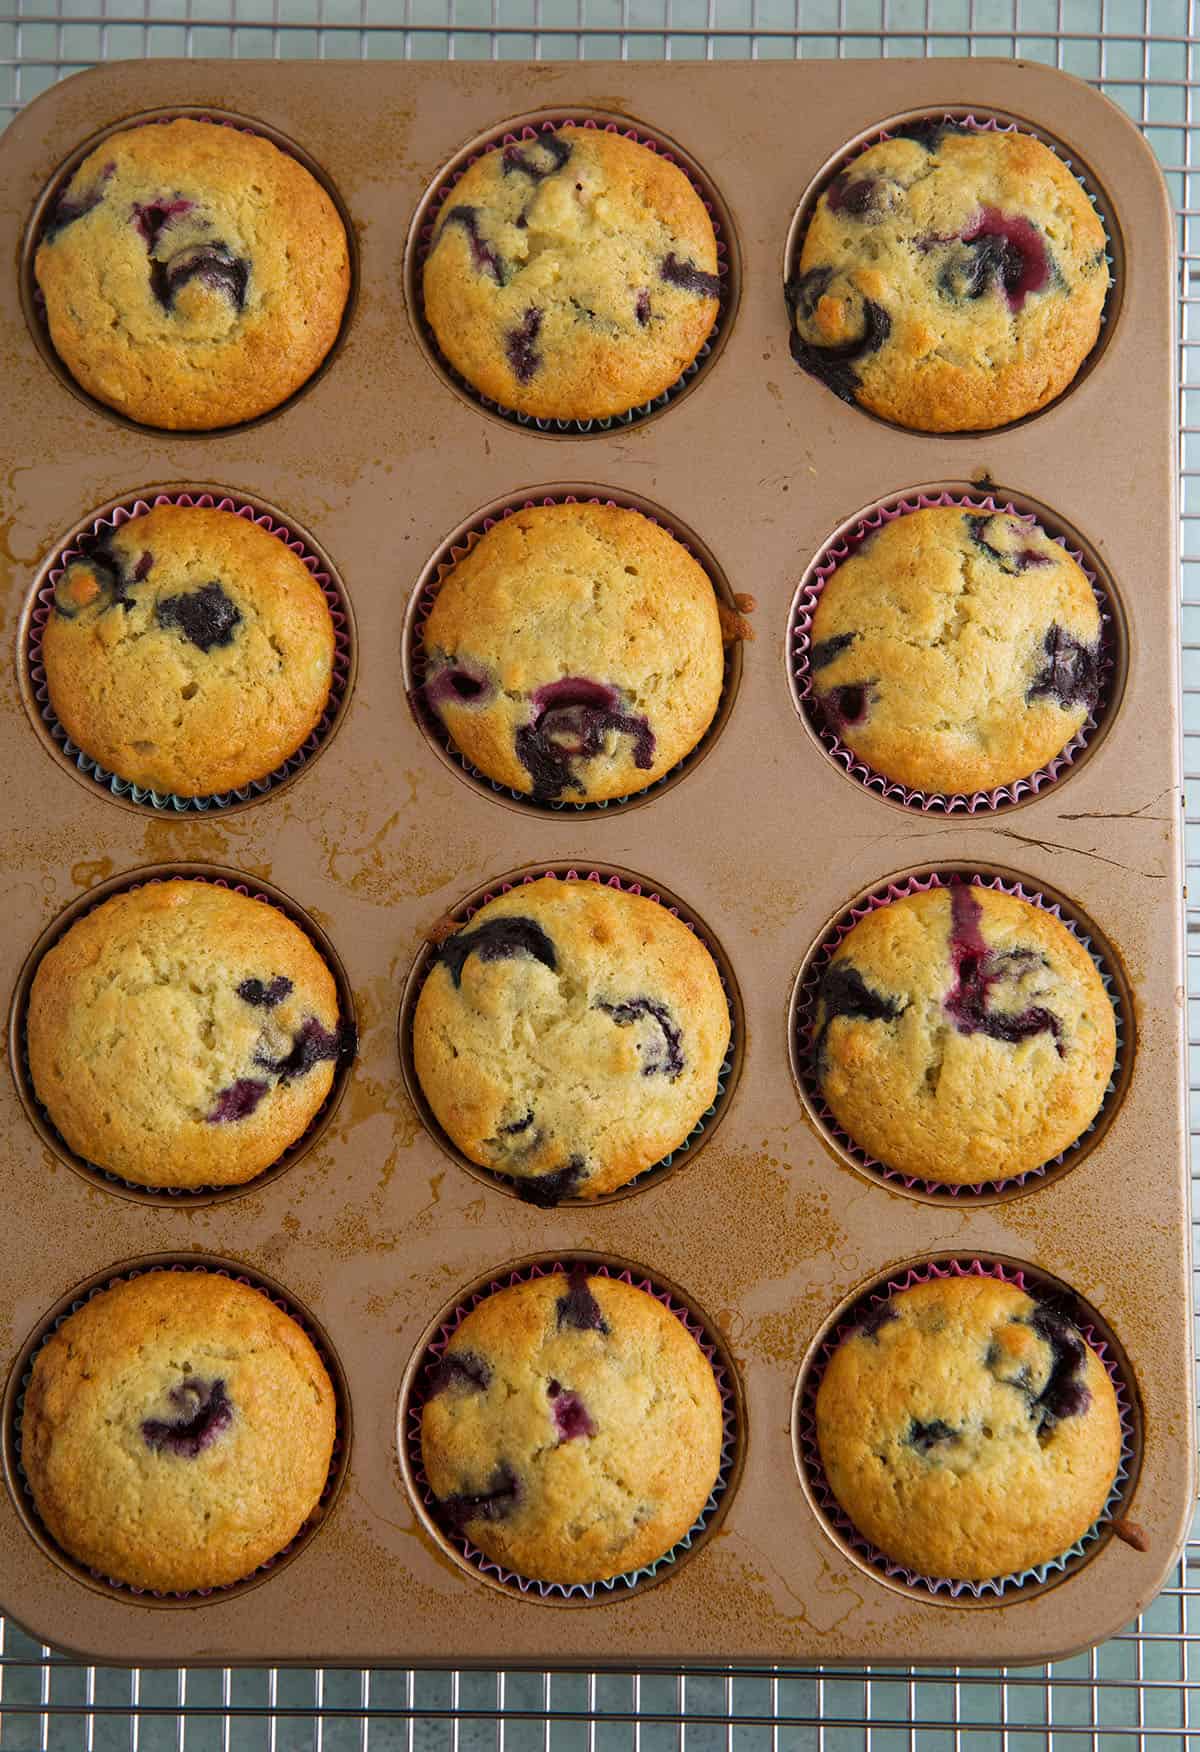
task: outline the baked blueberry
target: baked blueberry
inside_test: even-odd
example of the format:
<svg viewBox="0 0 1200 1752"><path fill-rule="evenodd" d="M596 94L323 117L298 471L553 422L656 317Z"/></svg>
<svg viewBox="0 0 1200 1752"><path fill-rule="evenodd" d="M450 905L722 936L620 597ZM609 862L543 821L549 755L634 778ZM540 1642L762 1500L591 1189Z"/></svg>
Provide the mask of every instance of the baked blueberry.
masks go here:
<svg viewBox="0 0 1200 1752"><path fill-rule="evenodd" d="M206 1380L190 1377L168 1390L167 1398L178 1414L169 1420L147 1419L142 1422L141 1433L146 1445L156 1452L167 1452L181 1458L194 1459L214 1442L233 1421L233 1407L227 1396L224 1379Z"/></svg>
<svg viewBox="0 0 1200 1752"><path fill-rule="evenodd" d="M226 646L232 643L237 628L243 618L241 612L222 587L219 581L213 580L194 590L182 595L160 598L156 604L155 615L159 626L178 629L182 635L204 653L216 646Z"/></svg>
<svg viewBox="0 0 1200 1752"><path fill-rule="evenodd" d="M448 969L456 989L460 988L467 959L476 954L481 961L489 962L527 955L552 971L556 971L557 963L553 942L535 919L507 916L488 920L450 936L437 945L433 958Z"/></svg>

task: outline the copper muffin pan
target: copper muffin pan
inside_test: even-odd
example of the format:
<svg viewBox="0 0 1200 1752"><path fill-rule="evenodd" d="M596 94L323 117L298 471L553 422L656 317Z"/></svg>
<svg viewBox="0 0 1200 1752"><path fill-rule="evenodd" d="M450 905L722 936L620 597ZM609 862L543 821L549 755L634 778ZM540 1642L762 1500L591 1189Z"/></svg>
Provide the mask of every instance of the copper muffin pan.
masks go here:
<svg viewBox="0 0 1200 1752"><path fill-rule="evenodd" d="M950 60L807 64L321 64L162 62L115 64L57 85L21 114L0 143L0 222L9 293L0 300L2 540L5 583L6 981L17 1031L30 954L66 911L149 871L231 872L300 913L340 960L357 1015L359 1049L338 1104L283 1171L212 1202L132 1197L64 1158L17 1074L3 1080L0 1176L11 1236L0 1258L0 1349L9 1373L0 1518L3 1607L45 1641L115 1663L650 1667L682 1663L1040 1662L1100 1641L1146 1606L1179 1556L1194 1499L1183 1025L1172 228L1160 174L1132 124L1098 93L1040 65ZM901 1591L857 1560L816 1506L797 1469L792 1407L815 1346L838 1311L897 1268L949 1256L1012 1261L1069 1286L1118 1340L1134 1405L1134 1451L1125 1502L1144 1551L1105 1532L1059 1579L974 1602ZM637 1267L702 1312L737 1375L739 1468L700 1547L654 1581L571 1609L494 1587L446 1551L405 1479L396 1433L409 1384L439 1311L520 1263L585 1256ZM87 1286L143 1262L213 1260L276 1283L326 1336L354 1427L343 1487L301 1550L246 1587L159 1609L84 1577L40 1534L21 1495L11 1418L31 1342ZM538 1210L467 1170L430 1131L403 1078L401 1011L438 925L507 876L530 869L628 874L675 902L723 952L737 1021L738 1071L701 1143L621 1198ZM1000 1200L926 1199L855 1171L808 1113L792 1076L789 1010L799 973L832 919L896 873L944 868L997 874L1061 900L1097 928L1130 1022L1122 1076L1098 1126L1063 1170ZM125 805L51 760L23 707L20 635L41 568L73 528L116 499L214 483L310 534L344 586L358 632L355 692L321 758L255 802L198 814ZM881 501L946 484L1045 509L1083 540L1118 608L1120 686L1083 760L1019 805L950 816L891 805L836 767L796 713L788 665L790 606L806 570L836 532ZM1046 128L1101 195L1117 280L1096 359L1053 407L1004 431L947 438L902 432L842 403L790 360L782 285L803 202L850 146L896 117L966 111ZM232 113L297 145L337 191L355 231L357 292L332 362L269 421L207 435L153 433L80 398L50 366L18 273L41 198L83 142L148 110ZM728 591L758 601L720 735L636 808L535 810L478 785L432 744L405 696L411 604L432 559L488 507L574 492L652 506L702 544ZM413 239L446 167L517 121L585 115L616 117L687 157L719 198L732 282L718 346L685 390L647 420L587 433L544 432L493 417L449 382L429 354L413 297Z"/></svg>

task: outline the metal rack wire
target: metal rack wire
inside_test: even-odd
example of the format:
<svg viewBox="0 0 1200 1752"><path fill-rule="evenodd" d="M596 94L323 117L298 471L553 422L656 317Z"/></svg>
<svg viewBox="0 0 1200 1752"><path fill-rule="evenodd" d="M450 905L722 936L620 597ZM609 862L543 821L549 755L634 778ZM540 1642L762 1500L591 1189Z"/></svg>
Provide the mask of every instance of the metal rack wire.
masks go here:
<svg viewBox="0 0 1200 1752"><path fill-rule="evenodd" d="M1131 1742L1165 1752L1200 1746L1200 1522L1171 1583L1133 1626L1093 1653L1042 1669L967 1671L956 1669L773 1670L652 1675L215 1670L147 1671L82 1667L0 1619L0 1750L131 1752L484 1752L669 1752L1056 1752L1089 1744L1097 1752L1125 1752ZM1138 122L1162 163L1176 208L1181 265L1180 399L1185 778L1197 791L1187 814L1189 1023L1193 1189L1200 1187L1200 100L1200 0L22 0L0 14L0 126L46 86L100 60L157 56L252 58L689 59L967 55L1018 56L1064 68L1098 85Z"/></svg>

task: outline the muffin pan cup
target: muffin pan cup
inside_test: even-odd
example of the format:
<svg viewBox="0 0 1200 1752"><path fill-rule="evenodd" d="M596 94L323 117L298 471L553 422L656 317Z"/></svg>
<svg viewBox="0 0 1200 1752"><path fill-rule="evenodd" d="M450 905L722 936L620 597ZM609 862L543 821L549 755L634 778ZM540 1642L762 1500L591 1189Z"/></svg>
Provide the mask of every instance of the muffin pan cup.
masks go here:
<svg viewBox="0 0 1200 1752"><path fill-rule="evenodd" d="M20 682L23 699L44 747L61 764L134 806L157 811L223 811L253 802L294 778L326 745L340 725L352 693L355 659L352 610L332 563L276 509L229 493L204 491L153 492L108 506L72 533L40 571L24 615ZM317 725L297 750L269 775L229 792L195 796L155 792L108 770L73 742L54 711L42 659L42 633L53 608L55 587L70 564L85 556L94 542L163 505L215 508L251 521L283 542L301 561L319 585L329 608L334 630L334 653L329 697Z"/></svg>
<svg viewBox="0 0 1200 1752"><path fill-rule="evenodd" d="M538 111L514 117L503 129L471 142L440 174L421 203L410 230L405 261L405 286L419 342L431 364L458 392L495 417L544 434L580 436L617 432L650 419L684 394L716 355L736 307L740 286L738 248L720 196L704 170L675 143L622 115L577 107L569 113ZM516 411L483 395L442 354L423 307L423 271L440 211L466 170L489 151L532 141L566 126L622 134L681 169L706 208L715 235L720 285L718 314L708 337L676 382L652 399L614 415L587 420L544 418Z"/></svg>
<svg viewBox="0 0 1200 1752"><path fill-rule="evenodd" d="M571 1260L541 1261L507 1271L456 1304L437 1324L436 1333L418 1357L400 1402L396 1432L407 1485L426 1510L426 1526L462 1562L500 1587L548 1602L586 1604L647 1586L668 1575L672 1567L700 1549L717 1525L725 1499L740 1468L743 1435L735 1389L736 1375L723 1361L705 1320L678 1293L655 1282L639 1269L616 1262L582 1259L590 1275L612 1277L654 1296L681 1322L710 1362L721 1399L723 1434L718 1474L711 1493L695 1522L678 1542L652 1563L598 1582L566 1584L537 1581L513 1572L491 1559L465 1536L441 1525L437 1501L425 1475L421 1450L421 1418L428 1380L461 1322L488 1296L514 1284L549 1275L570 1273Z"/></svg>
<svg viewBox="0 0 1200 1752"><path fill-rule="evenodd" d="M849 1548L854 1559L906 1591L939 1595L964 1603L1044 1588L1086 1559L1089 1547L1108 1534L1137 1482L1132 1473L1135 1448L1133 1397L1113 1348L1086 1318L1070 1315L1083 1338L1100 1360L1114 1385L1121 1430L1121 1449L1113 1484L1100 1516L1065 1552L1027 1569L977 1581L928 1576L897 1563L860 1533L834 1496L823 1467L817 1437L815 1401L827 1363L842 1341L851 1335L861 1315L899 1291L937 1279L990 1276L1021 1289L1038 1301L1054 1297L1034 1269L1014 1267L1002 1262L955 1258L899 1270L854 1303L819 1345L797 1383L794 1422L797 1465L808 1494L843 1549Z"/></svg>
<svg viewBox="0 0 1200 1752"><path fill-rule="evenodd" d="M0 1407L0 1456L6 1482L28 1531L52 1562L87 1586L143 1606L193 1606L247 1592L299 1553L319 1531L340 1491L347 1472L351 1432L342 1371L326 1337L303 1308L277 1284L226 1260L166 1257L141 1259L80 1289L50 1315L28 1339L12 1371ZM335 1434L328 1475L317 1504L288 1544L246 1576L218 1587L169 1592L147 1589L117 1580L82 1564L63 1549L42 1522L22 1461L21 1446L25 1397L37 1355L63 1322L99 1293L152 1271L216 1273L262 1293L299 1325L314 1346L329 1376L335 1398Z"/></svg>
<svg viewBox="0 0 1200 1752"><path fill-rule="evenodd" d="M994 1199L1033 1189L1042 1178L1074 1168L1112 1121L1128 1083L1135 1047L1132 1007L1114 956L1096 947L1096 927L1075 916L1071 906L992 872L947 869L899 877L854 902L818 941L796 981L789 1023L795 1078L810 1118L824 1132L835 1151L861 1172L930 1199L953 1199L969 1202ZM861 918L909 894L962 884L998 890L1042 907L1065 925L1091 956L1114 1008L1117 1059L1097 1115L1081 1135L1044 1164L1014 1176L971 1183L936 1182L906 1173L876 1159L839 1123L825 1101L816 1072L813 1045L821 978L834 952Z"/></svg>
<svg viewBox="0 0 1200 1752"><path fill-rule="evenodd" d="M636 510L673 536L706 572L718 602L733 622L743 614L718 561L693 532L682 528L659 507L636 495L561 486L488 507L466 525L455 531L434 555L418 580L406 619L403 658L405 685L415 717L435 747L476 786L521 808L585 815L611 813L650 801L696 765L712 747L732 712L742 670L742 636L726 637L723 688L713 719L693 749L676 765L649 785L621 797L592 801L575 801L570 795L547 802L508 787L480 772L458 748L435 710L426 701L427 660L423 635L440 588L454 569L491 529L514 512L555 505L585 503Z"/></svg>
<svg viewBox="0 0 1200 1752"><path fill-rule="evenodd" d="M880 504L851 527L838 532L809 568L794 599L789 636L793 693L797 709L809 730L850 777L888 800L919 811L948 814L1000 809L1037 795L1065 774L1096 739L1118 699L1124 670L1124 628L1111 588L1102 587L1096 569L1071 537L1058 530L1052 513L1015 502L1001 493L974 494L947 487L939 491L924 490ZM840 567L881 527L923 508L955 507L988 515L1007 514L1037 525L1068 552L1089 579L1101 618L1099 699L1084 724L1044 767L999 787L971 792L930 792L906 785L871 766L842 741L826 721L816 701L811 674L812 623L824 589Z"/></svg>
<svg viewBox="0 0 1200 1752"><path fill-rule="evenodd" d="M1182 1549L1195 1493L1185 1131L1177 672L1172 225L1159 172L1133 125L1102 97L1051 68L1004 61L591 65L154 62L116 63L56 86L21 113L0 142L0 245L13 263L44 187L81 142L147 106L235 111L298 142L339 189L359 237L359 295L334 363L268 426L184 439L137 430L82 402L46 366L14 293L0 301L0 479L9 483L0 553L12 674L23 672L22 619L41 568L73 529L135 493L220 490L281 512L335 560L359 630L353 705L319 757L252 807L200 812L138 807L48 758L16 686L4 692L6 923L0 958L10 991L46 926L111 880L181 864L280 888L335 945L354 997L361 1040L338 1110L289 1170L199 1209L140 1200L66 1168L0 1078L0 1187L14 1242L0 1253L0 1368L72 1297L126 1262L215 1256L280 1283L317 1321L341 1360L355 1435L346 1485L308 1547L253 1588L179 1610L151 1610L63 1569L31 1535L14 1496L0 1488L0 1596L5 1609L43 1640L108 1662L606 1668L1047 1661L1116 1632L1153 1597ZM796 1472L791 1407L800 1369L841 1308L906 1265L949 1257L999 1261L1067 1284L1119 1340L1133 1415L1128 1516L1144 1530L1144 1551L1103 1535L1055 1581L970 1600L895 1585L836 1544ZM400 1464L397 1407L440 1316L518 1265L583 1256L631 1267L704 1314L739 1394L743 1460L710 1534L656 1579L574 1606L494 1584L445 1547ZM397 1028L407 981L443 922L517 872L632 873L710 932L737 986L741 1072L699 1145L626 1197L542 1211L468 1172L429 1132L405 1090ZM789 230L808 186L889 118L967 108L1049 128L1107 197L1119 294L1093 365L1056 405L1018 427L951 439L898 431L841 402L791 361L782 292ZM1122 1087L1070 1172L1052 1171L999 1197L935 1198L860 1173L805 1108L793 1077L788 1010L799 974L832 925L864 896L932 870L999 877L1093 925L1130 1019ZM733 709L706 754L634 809L535 811L468 781L413 718L403 669L407 617L431 556L490 509L565 491L648 504L718 558L732 593L757 598ZM796 717L789 632L795 592L832 537L880 505L944 488L1054 510L1119 610L1124 681L1083 755L1019 806L944 814L899 806L846 776ZM662 412L606 433L552 434L490 416L431 367L401 272L422 201L460 156L528 116L615 116L688 154L718 188L744 273L715 354Z"/></svg>

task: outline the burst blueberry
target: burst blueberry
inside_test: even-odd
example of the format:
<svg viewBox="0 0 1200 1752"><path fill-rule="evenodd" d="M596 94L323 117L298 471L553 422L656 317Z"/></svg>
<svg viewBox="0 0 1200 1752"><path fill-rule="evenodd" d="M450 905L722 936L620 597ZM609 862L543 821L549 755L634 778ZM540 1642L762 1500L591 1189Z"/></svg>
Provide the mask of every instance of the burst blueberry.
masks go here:
<svg viewBox="0 0 1200 1752"><path fill-rule="evenodd" d="M166 1452L181 1458L194 1459L212 1445L233 1420L233 1407L227 1396L224 1379L208 1381L190 1376L166 1395L180 1415L170 1420L144 1420L141 1426L143 1441L155 1452Z"/></svg>
<svg viewBox="0 0 1200 1752"><path fill-rule="evenodd" d="M460 989L466 961L473 954L486 962L528 956L554 972L558 968L553 942L534 919L517 916L488 919L472 930L461 931L445 939L434 951L434 959L447 967L455 987Z"/></svg>
<svg viewBox="0 0 1200 1752"><path fill-rule="evenodd" d="M191 643L206 653L213 648L230 645L243 618L240 610L226 593L218 581L213 580L194 591L160 599L155 610L156 620L161 627L176 629Z"/></svg>

